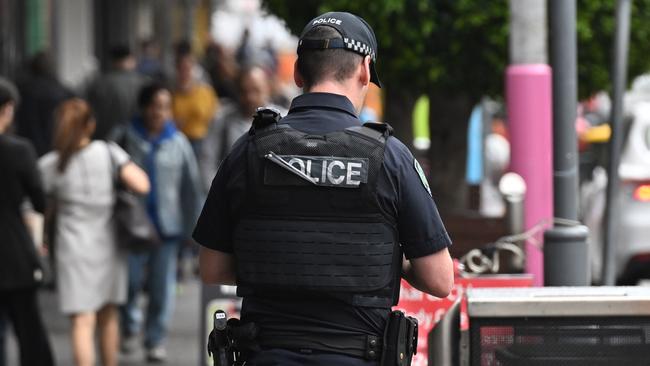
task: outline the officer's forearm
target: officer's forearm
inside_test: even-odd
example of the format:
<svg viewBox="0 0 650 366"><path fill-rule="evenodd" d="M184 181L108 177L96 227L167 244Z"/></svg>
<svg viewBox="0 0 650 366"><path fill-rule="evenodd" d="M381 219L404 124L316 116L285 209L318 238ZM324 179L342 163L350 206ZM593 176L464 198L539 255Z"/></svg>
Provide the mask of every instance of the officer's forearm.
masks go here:
<svg viewBox="0 0 650 366"><path fill-rule="evenodd" d="M411 285L419 290L434 296L442 298L448 296L453 286L454 281L453 276L453 263L447 249L445 249L427 256L413 259L409 261L403 258L402 269L402 277L408 281Z"/></svg>
<svg viewBox="0 0 650 366"><path fill-rule="evenodd" d="M418 281L413 272L413 268L410 261L403 257L402 266L402 276L410 285L419 290L426 293L427 291L426 287Z"/></svg>

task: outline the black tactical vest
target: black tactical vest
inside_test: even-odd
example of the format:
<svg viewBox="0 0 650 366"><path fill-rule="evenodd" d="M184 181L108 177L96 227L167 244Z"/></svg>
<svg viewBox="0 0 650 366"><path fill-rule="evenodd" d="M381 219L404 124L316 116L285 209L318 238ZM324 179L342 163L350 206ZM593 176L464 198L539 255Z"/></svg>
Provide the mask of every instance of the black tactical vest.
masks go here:
<svg viewBox="0 0 650 366"><path fill-rule="evenodd" d="M401 257L394 219L382 211L377 201L377 182L383 162L386 139L390 134L390 127L379 123L374 127L355 127L323 135L311 135L294 129L285 124L256 121L250 132L252 141L248 144L247 159L247 194L233 238L237 272L238 295L242 296L318 298L336 297L356 306L377 307L389 307L397 303L399 292Z"/></svg>

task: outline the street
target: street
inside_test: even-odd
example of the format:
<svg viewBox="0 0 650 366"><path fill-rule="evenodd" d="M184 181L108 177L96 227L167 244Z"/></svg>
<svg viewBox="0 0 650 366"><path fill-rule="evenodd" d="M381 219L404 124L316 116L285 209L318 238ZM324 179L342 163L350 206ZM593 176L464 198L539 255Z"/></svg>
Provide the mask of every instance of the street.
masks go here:
<svg viewBox="0 0 650 366"><path fill-rule="evenodd" d="M177 293L175 313L171 324L167 344L168 358L167 365L194 366L199 363L198 328L199 320L197 314L200 298L200 285L198 279L191 279L184 282L177 287ZM59 311L56 294L50 291L41 291L40 300L43 317L50 335L50 340L58 366L73 366L72 350L69 338L69 322ZM147 365L143 351L138 351L131 355L120 355L120 366L134 366ZM10 331L9 341L7 345L8 357L7 366L19 366L16 344ZM97 354L97 365L101 363Z"/></svg>

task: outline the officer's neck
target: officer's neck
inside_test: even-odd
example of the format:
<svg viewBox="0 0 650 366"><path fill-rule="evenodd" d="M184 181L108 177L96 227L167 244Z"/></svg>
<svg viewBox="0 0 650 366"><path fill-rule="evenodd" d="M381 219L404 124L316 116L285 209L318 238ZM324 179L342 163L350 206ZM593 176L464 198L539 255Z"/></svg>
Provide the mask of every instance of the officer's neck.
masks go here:
<svg viewBox="0 0 650 366"><path fill-rule="evenodd" d="M338 94L347 97L353 105L357 114L359 114L364 104L366 94L364 88L359 88L357 85L353 84L353 80L350 80L342 82L332 81L327 80L313 86L309 90L305 90L305 92L318 93L316 92Z"/></svg>

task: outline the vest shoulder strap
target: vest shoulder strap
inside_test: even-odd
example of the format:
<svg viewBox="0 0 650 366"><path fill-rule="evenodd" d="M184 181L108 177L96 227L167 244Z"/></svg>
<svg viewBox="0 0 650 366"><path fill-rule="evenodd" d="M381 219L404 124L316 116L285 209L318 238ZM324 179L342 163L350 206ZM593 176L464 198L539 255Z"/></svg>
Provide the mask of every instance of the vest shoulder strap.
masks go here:
<svg viewBox="0 0 650 366"><path fill-rule="evenodd" d="M376 122L366 122L362 126L354 127L350 127L345 130L362 135L381 142L384 144L387 138L393 135L393 129L390 125L386 123Z"/></svg>
<svg viewBox="0 0 650 366"><path fill-rule="evenodd" d="M249 135L254 135L256 131L266 128L272 125L276 125L282 118L280 111L274 108L268 107L259 107L256 111L251 128L249 131Z"/></svg>

